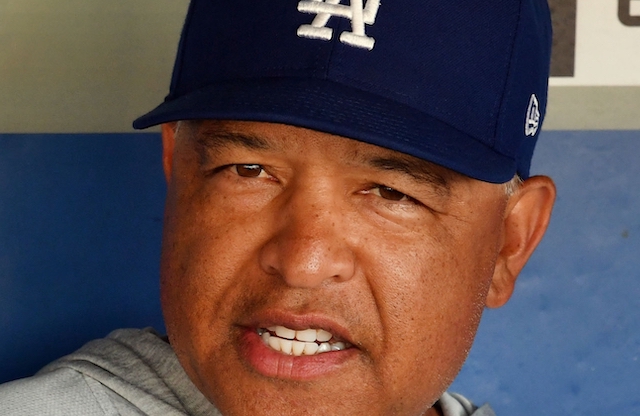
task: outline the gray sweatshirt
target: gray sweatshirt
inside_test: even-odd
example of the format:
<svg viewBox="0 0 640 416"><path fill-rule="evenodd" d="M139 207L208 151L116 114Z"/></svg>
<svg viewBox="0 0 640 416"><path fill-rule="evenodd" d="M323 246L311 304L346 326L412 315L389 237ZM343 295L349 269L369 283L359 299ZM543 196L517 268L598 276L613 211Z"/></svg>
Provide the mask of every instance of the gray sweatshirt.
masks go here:
<svg viewBox="0 0 640 416"><path fill-rule="evenodd" d="M48 365L32 377L0 385L0 416L118 416L147 415L170 416L215 416L221 414L200 392L192 383L180 365L170 345L153 330L122 329L113 332L106 338L90 342L77 351ZM438 402L446 416L496 416L488 405L477 408L461 395L445 393Z"/></svg>

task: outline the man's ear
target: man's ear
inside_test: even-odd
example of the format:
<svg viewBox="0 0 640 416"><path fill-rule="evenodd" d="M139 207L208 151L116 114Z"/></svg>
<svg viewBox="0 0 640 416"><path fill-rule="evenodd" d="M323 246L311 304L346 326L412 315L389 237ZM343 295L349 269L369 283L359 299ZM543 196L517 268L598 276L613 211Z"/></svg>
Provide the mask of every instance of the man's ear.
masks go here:
<svg viewBox="0 0 640 416"><path fill-rule="evenodd" d="M505 304L512 295L517 277L544 235L549 222L556 194L556 188L550 177L536 176L526 180L519 189L510 197L505 212L502 245L497 261L493 277L486 301L486 306L496 308Z"/></svg>
<svg viewBox="0 0 640 416"><path fill-rule="evenodd" d="M175 148L175 138L177 125L176 121L171 123L166 123L161 125L162 133L162 139L163 151L162 158L163 168L165 176L167 183L171 182L170 181L172 169L174 146Z"/></svg>

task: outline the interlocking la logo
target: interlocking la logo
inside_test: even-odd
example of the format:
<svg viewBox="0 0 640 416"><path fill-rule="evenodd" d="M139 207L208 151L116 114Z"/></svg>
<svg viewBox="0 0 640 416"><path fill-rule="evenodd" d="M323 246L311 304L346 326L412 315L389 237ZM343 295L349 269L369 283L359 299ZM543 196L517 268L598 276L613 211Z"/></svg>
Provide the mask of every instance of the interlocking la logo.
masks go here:
<svg viewBox="0 0 640 416"><path fill-rule="evenodd" d="M331 40L333 35L333 29L326 27L329 20L333 16L345 18L351 20L352 26L351 32L346 31L340 34L340 41L345 44L364 49L370 50L374 48L375 39L366 35L365 30L365 24L371 25L375 23L376 16L380 5L380 0L351 0L349 5L344 5L340 4L341 0L301 0L298 5L298 11L305 13L315 14L317 15L310 25L301 25L297 32L298 36L313 39ZM366 6L362 3L366 1Z"/></svg>

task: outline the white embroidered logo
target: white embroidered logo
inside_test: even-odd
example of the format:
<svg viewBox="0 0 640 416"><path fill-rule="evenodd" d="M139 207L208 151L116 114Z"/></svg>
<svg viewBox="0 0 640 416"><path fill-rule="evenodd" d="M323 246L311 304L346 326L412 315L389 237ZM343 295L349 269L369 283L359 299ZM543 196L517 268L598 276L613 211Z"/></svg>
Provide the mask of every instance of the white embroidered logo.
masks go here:
<svg viewBox="0 0 640 416"><path fill-rule="evenodd" d="M529 103L526 116L525 131L525 136L535 136L539 128L541 113L540 115L539 103L537 98L535 94L532 94Z"/></svg>
<svg viewBox="0 0 640 416"><path fill-rule="evenodd" d="M298 36L312 39L331 40L333 35L333 29L326 27L330 18L334 16L346 18L351 20L352 26L351 32L345 30L340 36L340 41L345 44L356 47L370 50L374 48L375 39L366 35L365 30L365 24L374 25L380 3L380 0L351 0L349 6L340 4L341 0L301 0L298 4L298 10L303 13L308 13L317 15L310 25L301 25L297 32ZM362 3L366 1L366 6Z"/></svg>

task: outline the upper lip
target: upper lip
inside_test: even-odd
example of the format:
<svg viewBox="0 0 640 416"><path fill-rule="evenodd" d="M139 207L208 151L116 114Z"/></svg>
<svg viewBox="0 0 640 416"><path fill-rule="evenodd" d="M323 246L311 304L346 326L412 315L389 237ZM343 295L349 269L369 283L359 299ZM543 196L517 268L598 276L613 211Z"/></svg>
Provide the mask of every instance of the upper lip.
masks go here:
<svg viewBox="0 0 640 416"><path fill-rule="evenodd" d="M288 312L271 310L255 314L245 322L241 322L240 326L247 327L255 329L272 327L273 326L283 326L293 330L318 329L322 329L331 333L336 341L347 342L355 346L355 344L351 335L344 325L340 323L335 319L320 313L309 313L299 314Z"/></svg>

